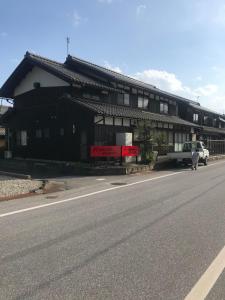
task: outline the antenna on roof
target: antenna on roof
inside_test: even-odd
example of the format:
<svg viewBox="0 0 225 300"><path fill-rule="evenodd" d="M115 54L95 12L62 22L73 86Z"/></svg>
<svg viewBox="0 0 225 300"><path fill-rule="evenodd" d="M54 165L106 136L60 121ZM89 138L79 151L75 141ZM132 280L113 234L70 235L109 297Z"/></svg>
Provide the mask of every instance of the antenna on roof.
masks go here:
<svg viewBox="0 0 225 300"><path fill-rule="evenodd" d="M69 48L70 38L68 37L66 38L67 48L67 57L69 53Z"/></svg>

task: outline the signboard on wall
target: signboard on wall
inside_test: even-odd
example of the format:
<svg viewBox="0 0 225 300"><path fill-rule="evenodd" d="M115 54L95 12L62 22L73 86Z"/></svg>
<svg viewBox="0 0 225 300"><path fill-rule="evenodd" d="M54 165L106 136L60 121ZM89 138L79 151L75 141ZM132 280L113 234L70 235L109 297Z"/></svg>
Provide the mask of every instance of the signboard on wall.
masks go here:
<svg viewBox="0 0 225 300"><path fill-rule="evenodd" d="M135 157L133 156L138 156L140 152L140 151L139 147L135 146L122 146L122 157L130 156Z"/></svg>
<svg viewBox="0 0 225 300"><path fill-rule="evenodd" d="M90 155L92 157L121 157L121 147L119 146L91 146Z"/></svg>
<svg viewBox="0 0 225 300"><path fill-rule="evenodd" d="M135 146L91 146L90 155L92 157L121 157L134 156L138 156L140 152L140 151L139 147Z"/></svg>

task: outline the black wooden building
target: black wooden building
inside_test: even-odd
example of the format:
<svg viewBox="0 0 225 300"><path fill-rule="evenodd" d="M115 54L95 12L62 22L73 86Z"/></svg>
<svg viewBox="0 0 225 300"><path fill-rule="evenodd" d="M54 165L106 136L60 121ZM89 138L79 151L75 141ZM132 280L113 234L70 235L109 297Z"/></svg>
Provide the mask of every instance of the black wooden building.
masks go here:
<svg viewBox="0 0 225 300"><path fill-rule="evenodd" d="M36 55L27 52L24 58L2 87L0 91L0 96L14 99L13 109L5 116L4 122L9 130L10 149L14 157L24 157L71 161L88 160L90 145L116 145L116 133L126 132L132 134L132 144L141 143L138 128L144 124L149 124L153 134L163 133L169 149L181 150L182 143L187 140L200 137L208 138L207 130L216 131L216 138L225 138L225 120L222 115L207 111L196 102L168 93L150 85L83 60L68 55L65 62L61 63Z"/></svg>

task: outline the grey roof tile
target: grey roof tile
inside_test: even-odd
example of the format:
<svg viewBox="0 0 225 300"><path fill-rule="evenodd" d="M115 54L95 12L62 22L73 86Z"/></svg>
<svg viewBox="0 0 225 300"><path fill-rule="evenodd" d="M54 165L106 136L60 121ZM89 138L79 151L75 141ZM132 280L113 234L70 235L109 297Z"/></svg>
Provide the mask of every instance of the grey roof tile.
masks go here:
<svg viewBox="0 0 225 300"><path fill-rule="evenodd" d="M173 94L162 90L153 85L144 82L136 79L132 77L125 75L95 64L85 60L69 55L67 58L66 62L68 65L71 64L85 66L89 69L91 69L101 73L105 76L111 77L112 80L116 80L125 84L132 85L141 88L150 92L155 92L163 95L169 97L176 98L176 100L189 103L198 104L197 102L183 97L179 96Z"/></svg>
<svg viewBox="0 0 225 300"><path fill-rule="evenodd" d="M219 128L204 126L202 126L203 132L204 134L204 132L207 133L224 134L225 134L225 128Z"/></svg>
<svg viewBox="0 0 225 300"><path fill-rule="evenodd" d="M219 113L212 110L204 107L199 104L199 105L191 103L189 105L197 110L203 111L215 114L221 116L223 115L221 114L219 114Z"/></svg>
<svg viewBox="0 0 225 300"><path fill-rule="evenodd" d="M119 117L123 117L144 120L149 120L167 123L174 124L184 125L194 127L199 127L197 125L179 118L179 117L175 116L163 115L141 110L141 109L134 108L123 106L108 104L109 103L96 102L89 100L74 98L73 97L72 101L77 104L86 108L96 113L97 114L108 116Z"/></svg>
<svg viewBox="0 0 225 300"><path fill-rule="evenodd" d="M73 70L70 70L65 64L57 62L41 56L27 52L25 57L26 57L33 62L38 64L43 67L47 67L50 71L51 70L64 77L73 83L82 83L104 88L111 88L108 86L104 85L101 81L95 80L91 78Z"/></svg>

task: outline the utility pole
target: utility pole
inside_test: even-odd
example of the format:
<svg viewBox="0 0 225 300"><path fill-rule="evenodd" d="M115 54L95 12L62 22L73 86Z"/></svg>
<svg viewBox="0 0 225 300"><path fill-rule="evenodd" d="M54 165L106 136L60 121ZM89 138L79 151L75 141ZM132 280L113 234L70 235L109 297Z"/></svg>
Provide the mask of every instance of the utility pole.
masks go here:
<svg viewBox="0 0 225 300"><path fill-rule="evenodd" d="M69 53L69 48L70 38L68 37L66 38L67 48L67 57Z"/></svg>

